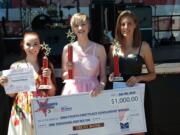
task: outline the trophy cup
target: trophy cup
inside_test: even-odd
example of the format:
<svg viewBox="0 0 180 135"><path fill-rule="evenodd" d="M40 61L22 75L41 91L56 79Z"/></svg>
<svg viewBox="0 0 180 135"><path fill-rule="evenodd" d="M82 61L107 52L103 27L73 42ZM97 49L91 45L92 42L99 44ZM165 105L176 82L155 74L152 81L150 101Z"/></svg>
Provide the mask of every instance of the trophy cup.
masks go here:
<svg viewBox="0 0 180 135"><path fill-rule="evenodd" d="M45 69L43 68L48 68L48 56L50 52L51 48L49 48L48 43L47 45L44 41L42 45L41 44L42 48L43 50L44 48L45 52L44 54L45 54L42 61L42 65L43 67L41 68ZM52 88L50 87L52 86L48 85L48 77L42 76L42 85L41 83L38 89L43 90L47 90Z"/></svg>
<svg viewBox="0 0 180 135"><path fill-rule="evenodd" d="M119 70L119 54L118 54L120 47L120 45L118 41L114 39L113 42L113 43L115 50L113 58L114 64L114 75L113 82L118 82L123 81L123 77L121 77Z"/></svg>
<svg viewBox="0 0 180 135"><path fill-rule="evenodd" d="M76 37L75 37L74 33L69 30L67 34L67 38L69 39L70 43L68 46L68 62L72 63L73 61L73 47L71 43L74 42ZM73 69L68 69L68 79L73 79Z"/></svg>

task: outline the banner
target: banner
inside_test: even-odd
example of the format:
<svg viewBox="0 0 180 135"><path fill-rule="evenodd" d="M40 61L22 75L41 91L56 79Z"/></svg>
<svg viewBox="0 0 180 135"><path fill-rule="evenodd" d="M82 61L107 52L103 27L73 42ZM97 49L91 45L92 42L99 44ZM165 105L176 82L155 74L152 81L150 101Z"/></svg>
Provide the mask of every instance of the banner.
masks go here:
<svg viewBox="0 0 180 135"><path fill-rule="evenodd" d="M51 135L55 134L66 135L113 135L128 134L142 132L146 132L146 123L145 118L143 101L141 96L144 91L144 84L140 84L133 87L126 87L119 90L106 90L102 92L99 96L95 97L91 97L88 93L80 94L69 96L57 96L46 98L32 99L32 106L34 125L36 135Z"/></svg>

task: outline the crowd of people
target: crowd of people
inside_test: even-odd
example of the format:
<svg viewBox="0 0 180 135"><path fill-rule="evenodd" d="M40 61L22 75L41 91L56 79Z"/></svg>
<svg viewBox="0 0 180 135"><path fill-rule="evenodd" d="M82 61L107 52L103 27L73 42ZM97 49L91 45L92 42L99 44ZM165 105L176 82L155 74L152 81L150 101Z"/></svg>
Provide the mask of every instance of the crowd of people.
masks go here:
<svg viewBox="0 0 180 135"><path fill-rule="evenodd" d="M76 35L76 40L64 46L62 57L62 74L61 76L65 84L62 91L61 95L68 95L77 94L85 92L89 92L90 96L98 96L106 87L107 82L112 81L114 77L114 62L113 58L116 52L118 53L119 61L119 68L120 74L123 78L127 85L127 86L131 87L138 83L151 81L155 79L156 77L152 53L148 43L141 40L141 36L139 27L139 23L137 18L130 10L125 10L120 13L117 19L115 34L115 38L119 43L118 49L112 44L110 47L108 55L106 53L104 46L98 43L94 42L89 39L88 34L90 30L90 21L88 16L83 13L76 13L72 16L70 24L72 32ZM44 51L41 45L41 41L38 34L35 32L26 32L20 45L22 49L23 59L14 63L10 67L10 69L27 68L33 68L34 78L36 82L36 90L33 92L25 91L12 94L9 94L9 96L14 98L14 102L11 110L11 114L9 122L8 135L34 135L33 129L34 130L32 119L31 102L29 101L33 98L40 97L55 96L56 90L56 85L54 68L51 62L48 63L48 68L43 68L42 61L44 55ZM38 89L42 81L42 77L48 77L48 84L52 87L48 90L42 90ZM8 82L8 78L5 76L0 76L0 84L2 87ZM68 61L69 45L73 46L72 57L73 57L72 61ZM107 80L106 68L107 64L107 59L109 59L110 73ZM143 64L145 64L147 69L147 74L141 74ZM69 70L73 70L73 79L68 79L68 74ZM136 135L144 135L144 133L136 133Z"/></svg>

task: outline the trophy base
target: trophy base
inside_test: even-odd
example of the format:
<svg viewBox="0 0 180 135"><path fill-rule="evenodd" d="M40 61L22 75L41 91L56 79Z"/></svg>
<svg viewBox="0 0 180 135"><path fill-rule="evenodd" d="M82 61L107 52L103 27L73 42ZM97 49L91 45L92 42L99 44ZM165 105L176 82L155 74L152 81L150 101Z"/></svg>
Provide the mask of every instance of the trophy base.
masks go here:
<svg viewBox="0 0 180 135"><path fill-rule="evenodd" d="M43 90L47 90L53 88L49 85L40 85L38 89Z"/></svg>
<svg viewBox="0 0 180 135"><path fill-rule="evenodd" d="M120 82L124 81L123 77L119 76L118 77L114 77L113 80L113 82Z"/></svg>

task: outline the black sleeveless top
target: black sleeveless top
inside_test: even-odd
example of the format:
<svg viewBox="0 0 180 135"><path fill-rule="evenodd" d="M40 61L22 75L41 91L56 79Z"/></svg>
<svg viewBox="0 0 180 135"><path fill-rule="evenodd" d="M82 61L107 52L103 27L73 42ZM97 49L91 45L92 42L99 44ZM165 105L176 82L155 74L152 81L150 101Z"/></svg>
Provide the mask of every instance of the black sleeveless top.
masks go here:
<svg viewBox="0 0 180 135"><path fill-rule="evenodd" d="M129 77L134 76L140 75L142 70L142 66L144 62L144 60L140 54L141 46L143 45L141 45L137 54L130 54L126 57L120 56L119 59L119 71L124 80L125 81L129 79Z"/></svg>

